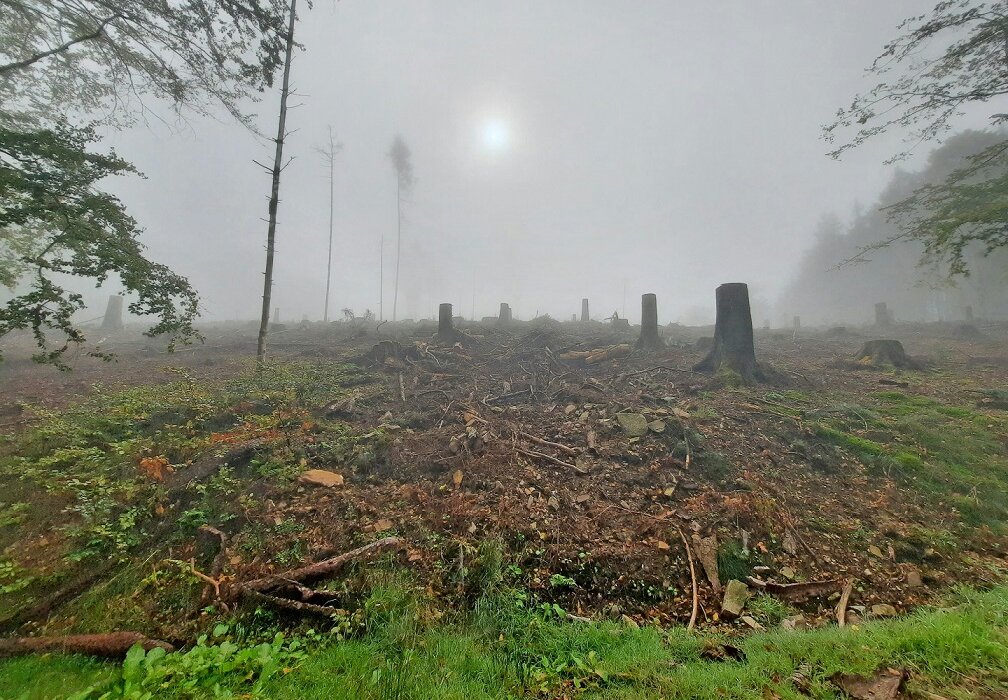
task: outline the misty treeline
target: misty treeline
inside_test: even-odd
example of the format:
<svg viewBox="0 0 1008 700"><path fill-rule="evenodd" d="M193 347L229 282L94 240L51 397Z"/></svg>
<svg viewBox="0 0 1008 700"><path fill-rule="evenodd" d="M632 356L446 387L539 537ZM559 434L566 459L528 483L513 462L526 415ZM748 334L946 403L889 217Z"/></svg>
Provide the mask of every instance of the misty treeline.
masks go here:
<svg viewBox="0 0 1008 700"><path fill-rule="evenodd" d="M954 172L970 162L972 157L1004 142L1008 135L1004 130L991 131L965 131L947 139L945 143L931 152L923 168L916 171L898 169L875 201L852 212L846 221L833 212L823 215L815 231L815 242L802 259L797 274L781 295L778 310L787 316L799 315L803 322L838 325L872 321L874 303L885 301L898 320L909 321L963 320L969 306L978 318L1008 318L1008 248L998 247L989 252L980 242L973 242L961 252L969 274L950 277L947 270L926 254L923 241L903 236L899 207L927 186L942 186ZM878 246L879 241L889 241L888 245Z"/></svg>

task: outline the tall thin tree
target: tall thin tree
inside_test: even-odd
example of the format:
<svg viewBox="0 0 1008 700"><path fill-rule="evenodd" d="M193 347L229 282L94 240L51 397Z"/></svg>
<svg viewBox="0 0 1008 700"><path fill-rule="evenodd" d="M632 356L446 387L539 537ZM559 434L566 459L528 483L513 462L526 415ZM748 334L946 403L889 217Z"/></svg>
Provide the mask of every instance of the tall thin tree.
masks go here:
<svg viewBox="0 0 1008 700"><path fill-rule="evenodd" d="M402 231L402 210L403 196L409 192L415 182L413 172L410 150L402 136L397 134L394 139L388 155L392 161L397 177L396 185L397 203L397 236L392 321L395 322L397 318L397 304L401 253Z"/></svg>
<svg viewBox="0 0 1008 700"><path fill-rule="evenodd" d="M264 291L257 345L257 360L260 364L265 360L266 344L270 314L274 262L275 240L279 194L280 176L283 169L282 161L286 130L287 103L290 91L289 83L294 41L294 33L296 18L296 0L291 0L287 32L285 39L285 53L277 136L275 142L275 156L272 171L272 184L269 205L269 218L267 238L267 252L264 276Z"/></svg>
<svg viewBox="0 0 1008 700"><path fill-rule="evenodd" d="M323 161L328 168L330 189L329 216L329 233L327 263L326 286L323 321L329 322L329 310L331 279L332 256L334 217L334 167L336 154L342 149L342 143L334 141L332 126L328 126L328 146L324 148L317 148L316 151L322 155Z"/></svg>

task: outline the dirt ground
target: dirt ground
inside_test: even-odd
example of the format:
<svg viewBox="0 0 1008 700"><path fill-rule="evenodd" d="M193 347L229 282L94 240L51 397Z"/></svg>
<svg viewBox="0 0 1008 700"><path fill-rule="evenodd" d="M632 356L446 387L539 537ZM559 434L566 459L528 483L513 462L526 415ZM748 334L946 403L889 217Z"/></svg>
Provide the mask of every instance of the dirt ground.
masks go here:
<svg viewBox="0 0 1008 700"><path fill-rule="evenodd" d="M527 588L578 616L612 616L679 624L690 618L693 596L691 561L697 580L700 624L720 624L723 585L729 578L752 576L751 587L765 581L794 607L793 625L830 621L845 581L855 580L851 616L867 615L874 604L908 610L960 581L981 585L1006 564L1004 529L966 524L953 505L870 469L857 454L825 442L816 426L840 407L864 405L881 392L897 392L996 417L1005 412L978 404L984 390L1008 388L1008 324L976 323L975 333L956 324L903 325L882 334L871 328L756 331L756 357L781 372L782 385L736 386L732 379L692 372L712 328L662 327L667 351L637 352L587 365L577 352L635 342L636 329L615 329L604 323L538 322L466 325L458 344L436 343L429 327L410 327L399 334L310 323L274 334L270 351L277 360L353 360L373 379L314 409L315 415L344 422L361 432L380 430L389 437L384 450L363 460L320 465L345 477L340 489L260 483L249 486L263 505L245 519L268 524L294 518L302 525L303 561L314 561L379 534L398 533L410 541L405 563L440 594L465 593L464 562L488 539L501 540L519 564ZM129 335L106 342L115 362L78 357L70 373L32 364L18 341L8 341L0 369L0 431L16 432L32 421L25 404L60 407L86 395L94 385L125 387L174 379L166 367L184 367L197 378L235 374L254 356L254 331L245 325L207 325L204 343L168 354L153 340ZM904 370L857 365L850 360L867 339L897 338L924 369ZM228 575L238 581L282 569L273 546L230 559ZM7 555L27 560L31 537L7 546ZM824 581L822 587L781 586ZM1001 435L1002 455L1008 452L1008 435ZM861 436L874 437L866 420Z"/></svg>

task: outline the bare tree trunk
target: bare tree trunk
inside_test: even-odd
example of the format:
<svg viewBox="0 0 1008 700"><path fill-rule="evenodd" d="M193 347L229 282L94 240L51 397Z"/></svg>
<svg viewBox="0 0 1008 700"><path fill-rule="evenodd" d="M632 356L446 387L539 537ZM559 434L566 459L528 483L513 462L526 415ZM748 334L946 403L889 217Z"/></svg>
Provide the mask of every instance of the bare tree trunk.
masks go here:
<svg viewBox="0 0 1008 700"><path fill-rule="evenodd" d="M713 344L706 358L694 367L695 371L716 372L724 366L738 373L745 381L752 381L758 378L759 369L755 357L753 333L750 307L747 284L742 283L727 283L719 286L716 291L716 320Z"/></svg>
<svg viewBox="0 0 1008 700"><path fill-rule="evenodd" d="M378 318L379 322L384 321L383 305L384 289L384 230L380 234L379 257L379 313Z"/></svg>
<svg viewBox="0 0 1008 700"><path fill-rule="evenodd" d="M637 344L638 348L653 350L664 348L664 344L658 334L657 315L657 306L656 295L652 293L642 295L642 308L641 331Z"/></svg>
<svg viewBox="0 0 1008 700"><path fill-rule="evenodd" d="M394 284L393 306L392 321L395 322L397 318L397 303L400 265L401 243L401 185L397 178L397 235L396 262Z"/></svg>
<svg viewBox="0 0 1008 700"><path fill-rule="evenodd" d="M583 298L581 304L581 321L586 322L590 320L589 311L589 304L587 298Z"/></svg>
<svg viewBox="0 0 1008 700"><path fill-rule="evenodd" d="M323 321L329 322L329 310L330 296L331 274L334 213L334 173L335 145L333 141L331 125L329 131L329 150L327 156L329 163L330 195L329 228L329 233L327 263L326 291L325 296L324 314Z"/></svg>
<svg viewBox="0 0 1008 700"><path fill-rule="evenodd" d="M274 164L272 171L272 186L269 207L269 218L263 300L257 346L257 362L262 363L265 359L273 276L275 241L279 195L280 176L282 169L282 161L288 97L296 15L296 0L291 0L288 28L285 50L285 56Z"/></svg>
<svg viewBox="0 0 1008 700"><path fill-rule="evenodd" d="M875 304L875 325L882 328L891 326L893 318L885 302L880 302Z"/></svg>

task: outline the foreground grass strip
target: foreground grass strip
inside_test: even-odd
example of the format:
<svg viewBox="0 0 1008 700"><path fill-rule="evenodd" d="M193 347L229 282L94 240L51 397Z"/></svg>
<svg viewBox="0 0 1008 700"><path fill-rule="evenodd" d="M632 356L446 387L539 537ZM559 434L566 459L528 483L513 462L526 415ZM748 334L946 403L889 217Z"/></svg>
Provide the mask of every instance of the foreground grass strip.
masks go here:
<svg viewBox="0 0 1008 700"><path fill-rule="evenodd" d="M441 625L389 637L380 630L361 640L336 645L309 657L297 671L269 686L269 698L483 698L554 697L567 693L592 698L763 698L767 687L786 699L804 697L789 679L800 668L814 697L837 697L828 677L836 672L869 673L882 664L907 665L917 682L936 689L971 689L983 693L1002 688L1008 677L1008 588L985 593L960 592L954 609L925 611L898 621L868 624L859 629L826 629L803 632L774 631L751 635L739 644L747 656L746 662L709 662L699 658L705 639L682 630L633 629L610 623L588 625L547 621L535 615L476 618L463 625Z"/></svg>
<svg viewBox="0 0 1008 700"><path fill-rule="evenodd" d="M361 638L330 643L276 663L272 657L251 682L248 663L234 664L233 659L256 658L263 653L233 647L227 654L211 646L158 658L148 688L142 674L130 673L131 683L123 682L119 667L76 658L46 656L0 662L0 698L100 698L145 697L172 698L232 697L358 699L453 699L561 697L635 699L714 698L763 699L771 692L782 698L839 697L827 678L837 672L867 674L883 664L909 667L915 685L953 697L991 697L1008 690L1008 587L986 592L960 591L950 608L923 611L903 619L843 629L831 628L801 632L775 631L754 634L737 642L747 657L742 662L703 661L701 651L711 640L684 630L633 629L616 623L571 623L507 602L482 607L457 624L437 620L411 596L379 590L365 606L372 613ZM790 679L797 670L808 680L807 695L798 690Z"/></svg>

